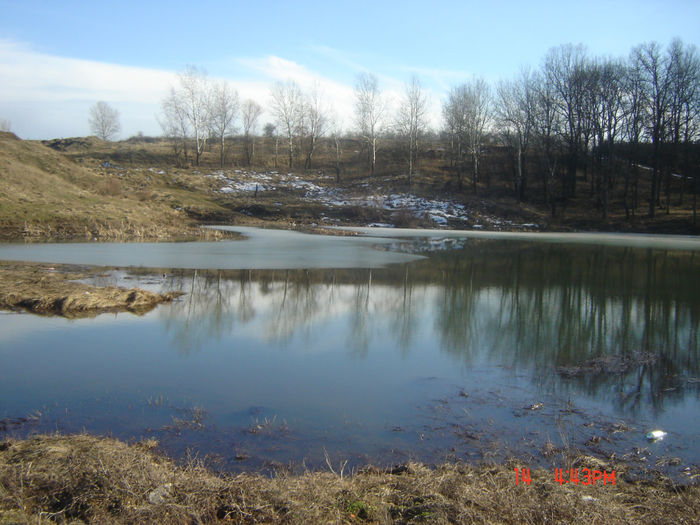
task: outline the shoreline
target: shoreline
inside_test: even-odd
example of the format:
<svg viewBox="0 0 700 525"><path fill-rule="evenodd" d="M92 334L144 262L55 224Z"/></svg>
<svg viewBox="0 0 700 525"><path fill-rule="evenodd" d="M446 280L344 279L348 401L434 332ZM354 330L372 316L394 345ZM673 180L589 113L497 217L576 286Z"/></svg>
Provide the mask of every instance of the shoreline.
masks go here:
<svg viewBox="0 0 700 525"><path fill-rule="evenodd" d="M75 281L97 273L97 269L86 270L76 265L53 265L38 263L16 262L0 262L0 309L14 311L27 311L34 314L62 316L68 318L92 317L107 312L129 312L139 315L150 311L159 304L173 301L184 293L178 291L161 294L137 288L128 288L111 286L97 287Z"/></svg>
<svg viewBox="0 0 700 525"><path fill-rule="evenodd" d="M257 473L217 474L193 458L180 465L159 452L156 440L129 444L110 438L80 434L34 436L23 440L3 439L0 444L0 523L24 523L45 518L74 523L104 522L117 523L150 522L166 523L197 522L373 523L462 522L493 523L553 522L664 523L696 522L700 517L698 484L680 485L660 475L653 481L636 481L625 474L624 465L602 464L584 456L572 461L570 466L580 470L580 483L561 483L553 470L530 469L517 459L500 464L480 464L446 463L433 467L410 462L387 469L368 467L347 473L342 462L328 462L328 470L292 475L280 471L270 478Z"/></svg>

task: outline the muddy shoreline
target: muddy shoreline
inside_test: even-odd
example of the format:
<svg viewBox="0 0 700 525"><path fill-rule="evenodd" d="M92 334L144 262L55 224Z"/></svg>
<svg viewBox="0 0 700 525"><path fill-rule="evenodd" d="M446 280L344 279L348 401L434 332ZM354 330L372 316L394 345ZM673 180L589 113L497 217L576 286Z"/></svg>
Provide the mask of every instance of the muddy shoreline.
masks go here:
<svg viewBox="0 0 700 525"><path fill-rule="evenodd" d="M667 523L692 523L700 519L697 503L700 493L698 485L680 486L661 476L652 483L627 479L623 465L605 464L579 456L571 464L582 478L579 483L558 482L556 472L530 468L515 460L500 464L444 464L433 468L413 462L384 469L369 467L348 473L341 460L329 459L326 470L290 475L281 470L271 477L253 473L233 475L215 474L195 458L180 466L158 451L158 441L152 440L130 444L112 439L81 434L72 436L54 435L0 441L0 523L42 522L44 518L61 523L143 523L224 522L247 523L540 523L544 522Z"/></svg>
<svg viewBox="0 0 700 525"><path fill-rule="evenodd" d="M41 315L55 315L69 318L92 317L105 312L131 312L137 314L143 314L153 309L159 304L172 301L184 293L177 291L162 294L136 288L127 288L111 286L101 287L93 286L75 281L96 275L105 269L85 268L66 265L54 265L34 263L20 263L0 262L0 309L16 311L26 311Z"/></svg>

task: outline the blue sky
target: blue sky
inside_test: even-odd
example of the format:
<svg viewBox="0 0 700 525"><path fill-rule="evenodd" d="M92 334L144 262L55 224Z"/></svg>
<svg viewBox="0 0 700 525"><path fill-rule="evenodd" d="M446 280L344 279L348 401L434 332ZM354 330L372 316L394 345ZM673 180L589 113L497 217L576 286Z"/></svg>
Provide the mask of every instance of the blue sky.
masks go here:
<svg viewBox="0 0 700 525"><path fill-rule="evenodd" d="M440 101L450 87L478 75L491 81L512 76L523 66L537 67L548 49L564 43L584 43L592 55L626 56L633 46L652 39L666 45L677 35L687 44L700 45L700 4L697 0L639 1L471 1L335 2L331 1L263 2L131 2L0 0L0 118L12 121L12 130L27 139L88 134L87 110L96 100L105 100L121 111L124 138L139 131L149 134L161 133L155 117L175 73L190 64L204 68L211 77L227 79L242 95L267 105L269 84L290 77L303 85L318 84L338 114L350 124L352 89L356 75L363 70L375 73L389 98L396 98L412 73L417 74L430 95L434 124L438 126Z"/></svg>

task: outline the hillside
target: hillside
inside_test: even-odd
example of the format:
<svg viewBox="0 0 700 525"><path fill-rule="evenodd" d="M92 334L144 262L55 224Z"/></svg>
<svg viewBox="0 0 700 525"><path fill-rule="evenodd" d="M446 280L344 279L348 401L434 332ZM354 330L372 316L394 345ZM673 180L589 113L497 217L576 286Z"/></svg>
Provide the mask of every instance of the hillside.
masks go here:
<svg viewBox="0 0 700 525"><path fill-rule="evenodd" d="M145 176L138 181L129 181L118 171L106 172L88 168L56 151L39 143L21 140L11 133L0 133L0 237L6 239L26 238L151 239L191 236L197 234L195 222L186 211L200 207L214 212L217 206L205 199L200 199L191 192L176 188L168 194L159 193L160 186L177 185ZM176 197L183 192L187 197L182 204L175 201Z"/></svg>
<svg viewBox="0 0 700 525"><path fill-rule="evenodd" d="M313 169L295 167L285 170L286 159L277 155L274 137L256 137L256 156L253 165L247 168L241 138L228 141L225 168L220 167L219 146L210 144L201 157L200 167L173 154L172 142L162 138L135 137L121 142L104 142L93 137L24 142L9 132L0 134L0 239L58 239L133 240L190 238L204 235L198 225L211 223L258 225L288 228L314 229L318 226L388 224L399 227L555 231L613 231L694 234L692 190L674 180L671 213L661 209L652 219L642 211L649 193L645 159L638 159L638 212L625 216L625 190L622 171L616 187L610 191L610 209L605 218L592 186L596 179L580 171L577 194L564 200L547 200L534 161L529 164L532 174L525 199L515 199L507 152L493 142L483 160L484 177L475 188L472 183L459 184L450 163L448 145L437 137L423 144L418 168L411 182L407 180L401 142L386 137L378 154L378 169L373 177L368 174L361 142L344 137L338 146L328 139L319 143Z"/></svg>

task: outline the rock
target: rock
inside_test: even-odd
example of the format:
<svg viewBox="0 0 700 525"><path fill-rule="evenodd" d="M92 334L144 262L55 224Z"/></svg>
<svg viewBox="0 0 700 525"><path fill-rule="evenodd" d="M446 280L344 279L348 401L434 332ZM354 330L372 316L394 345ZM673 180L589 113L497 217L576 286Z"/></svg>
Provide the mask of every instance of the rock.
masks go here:
<svg viewBox="0 0 700 525"><path fill-rule="evenodd" d="M152 504L161 504L165 502L165 500L171 496L172 483L167 483L158 487L149 493L149 502Z"/></svg>

